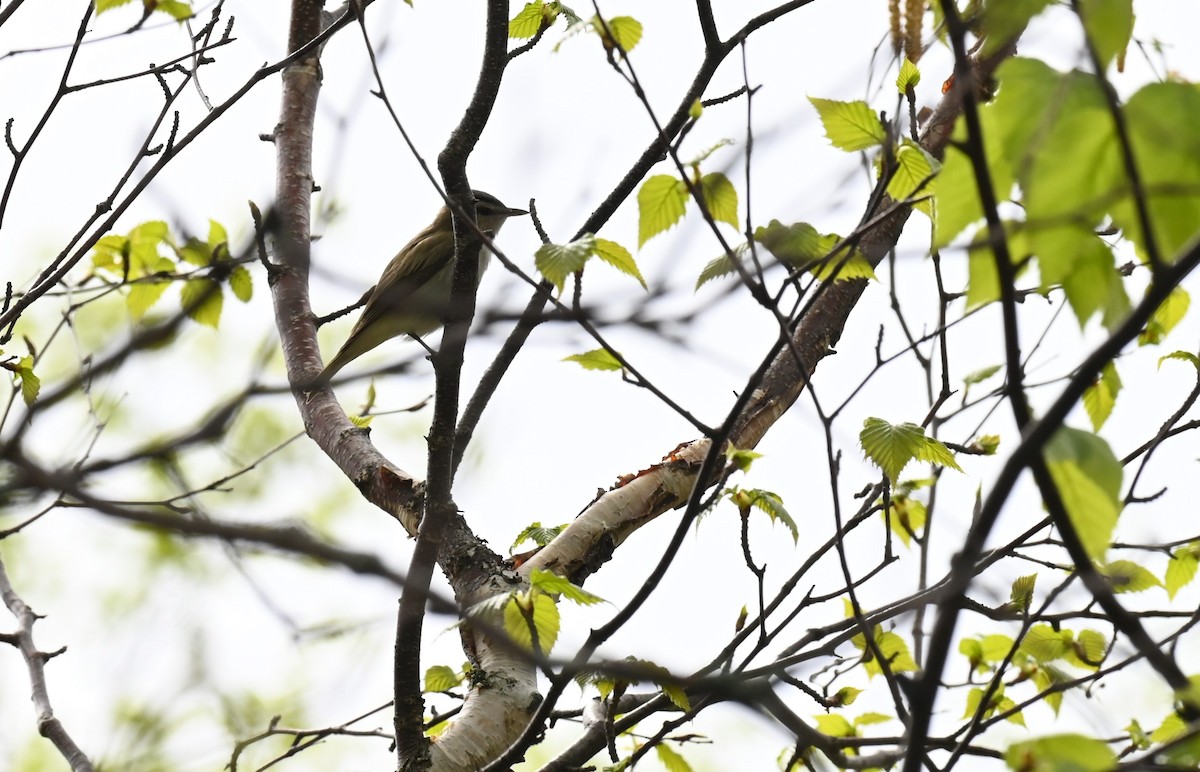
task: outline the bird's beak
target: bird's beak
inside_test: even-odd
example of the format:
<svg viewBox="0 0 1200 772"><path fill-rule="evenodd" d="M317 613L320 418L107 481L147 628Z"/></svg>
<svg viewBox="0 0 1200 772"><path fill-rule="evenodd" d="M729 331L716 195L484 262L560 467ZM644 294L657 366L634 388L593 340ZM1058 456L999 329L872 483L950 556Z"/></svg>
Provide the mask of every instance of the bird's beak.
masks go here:
<svg viewBox="0 0 1200 772"><path fill-rule="evenodd" d="M505 216L509 217L525 215L530 213L526 210L515 208L507 208L505 211Z"/></svg>

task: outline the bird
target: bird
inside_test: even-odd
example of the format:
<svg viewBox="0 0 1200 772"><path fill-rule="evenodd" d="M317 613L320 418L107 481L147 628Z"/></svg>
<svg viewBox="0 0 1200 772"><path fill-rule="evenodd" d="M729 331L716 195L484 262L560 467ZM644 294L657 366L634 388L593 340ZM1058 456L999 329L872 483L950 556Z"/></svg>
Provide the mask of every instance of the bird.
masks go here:
<svg viewBox="0 0 1200 772"><path fill-rule="evenodd" d="M454 235L450 207L443 205L432 223L420 232L389 262L377 284L371 291L364 308L345 342L315 381L315 386L323 386L347 364L387 340L403 335L420 338L443 326L450 302L453 273ZM526 210L509 207L489 193L473 189L476 206L476 221L481 230L495 236L507 218L529 214ZM491 258L491 250L480 247L477 284Z"/></svg>

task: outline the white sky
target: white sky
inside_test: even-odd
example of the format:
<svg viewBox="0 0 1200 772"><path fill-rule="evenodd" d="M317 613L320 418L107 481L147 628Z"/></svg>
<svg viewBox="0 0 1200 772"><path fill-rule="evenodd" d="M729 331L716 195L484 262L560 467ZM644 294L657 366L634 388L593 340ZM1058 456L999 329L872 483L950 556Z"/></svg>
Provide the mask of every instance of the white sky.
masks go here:
<svg viewBox="0 0 1200 772"><path fill-rule="evenodd" d="M297 569L275 559L250 561L250 571L276 603L304 625L375 620L365 633L297 648L240 577L214 579L203 592L186 575L146 590L150 611L128 617L113 610L143 561L146 541L78 512L64 512L0 548L25 599L51 617L36 630L43 648L71 647L49 666L52 698L69 729L94 754L114 749L105 725L114 693L172 708L172 688L190 711L214 708L186 691L179 673L192 657L209 663L222 688L304 692L305 726L337 723L389 699L393 590L376 582ZM564 523L618 476L646 467L696 432L644 392L559 360L593 345L569 329L546 327L534 336L486 415L455 498L477 529L501 552L528 522ZM857 221L868 184L854 157L830 148L805 97L860 98L892 112L894 71L870 59L885 30L885 0L820 0L754 36L746 51L750 81L764 86L754 101L754 221L806 221L825 231L847 232ZM594 38L580 35L553 53L562 25L509 67L495 115L469 166L472 183L520 207L533 196L552 239L567 240L647 143L652 129L636 99L605 63ZM318 313L357 299L395 250L429 219L438 202L376 98L357 30L346 30L327 46L316 154L316 179L343 214L320 228L313 296ZM68 97L29 158L0 233L2 276L22 286L76 230L126 165L162 98L152 79ZM636 253L646 277L677 289L658 308L717 306L688 336L688 353L635 330L613 329L612 342L665 390L708 422L718 422L771 340L772 322L745 298L724 299L717 288L686 292L701 267L719 251L712 237L691 220ZM191 327L175 349L98 386L122 405L99 447L107 454L144 436L191 424L200 409L245 384L257 351L275 339L267 287L259 271L251 305L228 300L220 334ZM480 4L456 0L383 1L369 11L388 93L425 158L432 162L471 94L482 30ZM118 232L149 219L179 220L202 234L213 217L243 239L250 233L245 201L269 202L274 188L274 147L257 138L277 121L278 78L265 81L167 169L119 223ZM739 607L753 598L732 512L720 509L701 526L657 595L604 651L648 657L682 672L708 660L728 636ZM341 510L320 522L345 543L389 553L403 567L410 544L304 439L253 477L262 490L259 505L207 498L214 515L311 520L322 507ZM766 454L745 484L779 491L812 544L831 529L821 429L805 396L759 449ZM692 3L604 2L605 14L634 14L646 29L632 60L660 117L669 114L700 58ZM283 53L286 4L229 1L238 42L219 51L200 79L211 100L219 103L259 65ZM926 407L905 363L876 378L836 427L845 457L842 502L877 475L860 462L855 438L864 416L919 422ZM870 288L834 357L821 365L816 386L823 405L835 405L869 370L878 323L890 321L884 286ZM0 59L0 117L13 116L17 142L27 137L60 77L62 52ZM1188 374L1167 364L1152 384L1131 365L1126 392L1164 396L1120 402L1107 431L1118 455L1144 440L1188 389ZM185 32L157 21L152 31L84 47L73 82L130 72L180 53ZM1163 41L1168 63L1186 78L1200 78L1198 5L1180 0L1146 0L1138 4L1138 39ZM715 711L697 724L720 743L709 768L767 768L786 741L764 722L738 711ZM76 0L27 2L0 31L0 51L68 43L85 6ZM633 538L587 588L620 605L648 573L678 517L671 513ZM705 170L727 168L744 202L745 102L709 109L683 148L684 159L727 137L736 143L711 157ZM0 653L0 759L25 743L34 727L23 670L12 651ZM969 521L973 491L999 464L966 458L964 477L948 479L935 541L949 551ZM372 437L397 464L422 477L428 412L377 420ZM1021 51L1065 69L1081 63L1071 15L1056 8L1032 30ZM75 458L86 446L90 421L78 404L47 416L36 441L46 458ZM995 316L984 313L961 329L951 381L999 360ZM589 270L587 297L605 309L631 307L641 297L637 284L600 266ZM782 529L761 523L754 534L756 557L779 583L799 555ZM428 366L379 384L381 408L405 406L432 392ZM1077 327L1064 317L1040 361L1046 375L1066 372L1081 350ZM227 761L227 746L211 736L190 735L177 744L186 769L214 769ZM484 280L480 302L501 298L506 309L523 307L528 293L495 265ZM537 236L525 220L507 225L499 244L530 272ZM914 576L915 554L906 554L879 585L864 589L864 604L881 603ZM612 611L565 609L561 655ZM429 622L430 664L461 662L456 636L436 617ZM951 65L936 48L924 62L919 104L933 105ZM1082 710L1084 726L1111 733L1127 723L1130 708L1119 702ZM348 741L344 763L386 769L391 759L380 741ZM725 35L771 3L717 0L718 24ZM100 347L115 312L79 317L79 349ZM600 235L636 247L636 213L632 198ZM75 345L64 338L45 363L45 382L79 363ZM468 349L467 383L478 376L501 340L481 336ZM727 61L705 96L719 96L742 85L741 62L736 55ZM134 5L91 22L91 37L121 31L137 17ZM189 468L198 484L228 471L232 461L213 451ZM1133 51L1117 85L1128 94L1149 77L1142 58ZM917 215L899 254L915 263L928 225ZM1190 317L1162 351L1141 358L1195 346L1198 325ZM928 322L924 279L905 286L913 316ZM42 335L60 311L47 306L29 316L25 333ZM287 397L267 402L289 433L300 426ZM183 99L183 126L192 126L204 107L193 91ZM145 495L143 478L132 474L110 484L127 495ZM380 348L369 363L381 364L409 349L398 341ZM841 584L831 562L814 580L824 592ZM1140 533L1175 533L1146 519L1121 524ZM349 320L322 333L327 352L344 336ZM968 440L972 419L949 425L948 439ZM1162 706L1164 696L1123 691L1122 698ZM878 555L878 532L859 538L863 555ZM832 604L794 632L841 615ZM860 709L880 707L881 684L873 684ZM349 408L361 398L361 385L338 392ZM966 272L950 258L947 271L960 287ZM899 333L889 329L885 352L899 349ZM198 550L223 570L217 547ZM1189 498L1183 485L1171 492L1181 508ZM951 700L940 705L952 719L962 708ZM215 630L195 634L192 614ZM1007 415L992 430L1013 435ZM220 376L199 381L192 366ZM685 750L694 764L710 751ZM1005 596L1004 580L985 587ZM277 357L272 382L283 382Z"/></svg>

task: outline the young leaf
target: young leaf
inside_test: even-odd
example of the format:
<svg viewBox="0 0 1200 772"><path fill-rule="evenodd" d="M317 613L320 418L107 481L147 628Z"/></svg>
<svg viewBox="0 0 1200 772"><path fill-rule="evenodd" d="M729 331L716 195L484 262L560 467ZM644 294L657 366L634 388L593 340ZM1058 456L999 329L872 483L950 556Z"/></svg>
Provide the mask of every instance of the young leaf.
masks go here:
<svg viewBox="0 0 1200 772"><path fill-rule="evenodd" d="M181 306L190 318L199 323L216 329L219 323L223 304L222 287L211 278L189 279L183 287L181 294Z"/></svg>
<svg viewBox="0 0 1200 772"><path fill-rule="evenodd" d="M731 443L727 443L725 453L727 462L743 472L748 472L753 462L757 459L762 457L762 454L748 449L740 449L736 447Z"/></svg>
<svg viewBox="0 0 1200 772"><path fill-rule="evenodd" d="M618 243L597 237L593 244L595 255L604 262L616 268L620 271L637 279L644 289L649 289L631 253Z"/></svg>
<svg viewBox="0 0 1200 772"><path fill-rule="evenodd" d="M1176 287L1168 296L1158 308L1148 322L1146 327L1138 336L1139 346L1160 344L1166 336L1185 316L1190 306L1190 295L1181 287Z"/></svg>
<svg viewBox="0 0 1200 772"><path fill-rule="evenodd" d="M771 220L767 226L759 226L754 233L754 240L763 245L782 263L789 268L796 270L806 268L826 255L819 232L809 223L799 222L784 226L777 220Z"/></svg>
<svg viewBox="0 0 1200 772"><path fill-rule="evenodd" d="M1010 591L1010 602L1016 610L1023 612L1027 612L1031 604L1036 583L1037 574L1031 574L1020 577L1013 582Z"/></svg>
<svg viewBox="0 0 1200 772"><path fill-rule="evenodd" d="M1049 4L1051 0L990 0L984 4L982 21L984 34L983 56L989 56L1002 49L1016 36L1020 34L1031 18L1042 12Z"/></svg>
<svg viewBox="0 0 1200 772"><path fill-rule="evenodd" d="M1126 49L1131 38L1134 22L1132 0L1079 0L1078 11L1088 38L1095 50L1104 68L1108 67L1115 57L1118 63L1118 70L1122 70Z"/></svg>
<svg viewBox="0 0 1200 772"><path fill-rule="evenodd" d="M1153 587L1162 587L1162 583L1151 572L1141 565L1133 561L1125 560L1116 560L1100 567L1100 571L1106 576L1116 593L1142 592Z"/></svg>
<svg viewBox="0 0 1200 772"><path fill-rule="evenodd" d="M854 737L856 733L855 729L844 716L837 714L825 714L815 716L818 731L826 735L833 737Z"/></svg>
<svg viewBox="0 0 1200 772"><path fill-rule="evenodd" d="M127 4L133 0L96 0L95 4L97 13L98 15L112 9Z"/></svg>
<svg viewBox="0 0 1200 772"><path fill-rule="evenodd" d="M165 279L159 280L145 277L131 285L125 300L127 309L134 320L141 320L146 312L160 299L170 285L170 280Z"/></svg>
<svg viewBox="0 0 1200 772"><path fill-rule="evenodd" d="M1172 554L1172 560L1168 563L1165 575L1165 585L1169 598L1173 599L1176 593L1194 579L1200 560L1200 542L1193 542L1187 545L1177 548Z"/></svg>
<svg viewBox="0 0 1200 772"><path fill-rule="evenodd" d="M895 720L894 717L882 713L874 712L866 712L855 718L853 722L854 726L858 727L888 722Z"/></svg>
<svg viewBox="0 0 1200 772"><path fill-rule="evenodd" d="M647 179L638 192L639 224L639 248L654 236L669 229L683 217L688 196L687 187L681 180L669 175L657 175Z"/></svg>
<svg viewBox="0 0 1200 772"><path fill-rule="evenodd" d="M896 152L896 167L887 187L888 194L896 201L905 201L911 198L916 200L914 207L932 219L934 215L932 195L933 191L932 181L938 164L923 148L910 140L905 140Z"/></svg>
<svg viewBox="0 0 1200 772"><path fill-rule="evenodd" d="M641 39L643 32L642 24L632 17L628 16L617 16L608 19L602 24L599 17L593 17L592 26L601 39L606 51L612 51L614 47L618 47L624 53L631 52ZM608 34L604 33L607 25Z"/></svg>
<svg viewBox="0 0 1200 772"><path fill-rule="evenodd" d="M914 88L919 84L921 76L920 72L916 65L906 57L901 65L896 83L899 94L903 96L907 94L909 89Z"/></svg>
<svg viewBox="0 0 1200 772"><path fill-rule="evenodd" d="M580 364L584 369L593 370L622 370L622 365L607 349L596 349L590 351L565 357L562 361L571 361Z"/></svg>
<svg viewBox="0 0 1200 772"><path fill-rule="evenodd" d="M539 647L542 654L548 654L556 641L560 625L560 619L557 606L550 596L538 591L525 594L512 593L504 607L504 629L518 646L533 650L531 626L537 631Z"/></svg>
<svg viewBox="0 0 1200 772"><path fill-rule="evenodd" d="M240 265L233 268L230 274L229 279L230 288L237 299L244 303L251 300L253 293L253 288L251 275L245 266Z"/></svg>
<svg viewBox="0 0 1200 772"><path fill-rule="evenodd" d="M925 525L927 517L927 510L925 504L919 500L901 494L892 496L888 513L888 519L892 532L898 536L906 547L909 547L913 538L918 536Z"/></svg>
<svg viewBox="0 0 1200 772"><path fill-rule="evenodd" d="M442 693L454 688L462 683L462 676L456 673L450 667L443 665L435 665L428 668L425 674L423 692L430 693Z"/></svg>
<svg viewBox="0 0 1200 772"><path fill-rule="evenodd" d="M1107 772L1117 766L1117 757L1109 747L1102 741L1079 734L1060 734L1018 743L1009 746L1005 752L1004 758L1010 769L1026 772L1033 770L1051 772Z"/></svg>
<svg viewBox="0 0 1200 772"><path fill-rule="evenodd" d="M1103 370L1099 378L1085 390L1083 397L1083 404L1095 431L1099 431L1113 410L1116 398L1122 387L1121 381L1113 362L1109 362Z"/></svg>
<svg viewBox="0 0 1200 772"><path fill-rule="evenodd" d="M942 442L926 436L922 427L911 423L893 425L881 419L872 417L865 420L860 436L860 443L867 457L882 469L889 479L895 483L904 467L914 458L961 471L953 456Z"/></svg>
<svg viewBox="0 0 1200 772"><path fill-rule="evenodd" d="M654 747L659 760L668 772L692 772L692 767L682 756L664 743L660 743Z"/></svg>
<svg viewBox="0 0 1200 772"><path fill-rule="evenodd" d="M776 494L768 491L756 489L742 490L744 489L731 489L731 497L744 513L753 507L767 514L771 520L784 523L792 534L794 543L798 543L798 526L785 508L781 498Z"/></svg>
<svg viewBox="0 0 1200 772"><path fill-rule="evenodd" d="M1095 671L1103 662L1108 650L1108 643L1106 637L1094 630L1086 629L1081 631L1068 652L1067 660L1077 666Z"/></svg>
<svg viewBox="0 0 1200 772"><path fill-rule="evenodd" d="M541 28L543 17L543 7L544 3L539 0L527 3L509 23L508 37L515 39L526 39L534 37Z"/></svg>
<svg viewBox="0 0 1200 772"><path fill-rule="evenodd" d="M1050 662L1062 658L1066 653L1073 638L1073 634L1069 630L1057 631L1047 624L1037 624L1030 627L1020 644L1020 651L1028 655L1040 663Z"/></svg>
<svg viewBox="0 0 1200 772"><path fill-rule="evenodd" d="M703 199L710 215L715 221L727 223L736 229L740 227L738 219L738 196L735 188L725 175L720 173L710 173L702 177L700 181L700 188Z"/></svg>
<svg viewBox="0 0 1200 772"><path fill-rule="evenodd" d="M835 147L850 152L857 151L882 144L886 139L886 132L878 116L865 101L857 101L847 102L810 97L808 98L818 112L827 136Z"/></svg>
<svg viewBox="0 0 1200 772"><path fill-rule="evenodd" d="M1063 500L1068 516L1089 556L1094 559L1100 559L1107 549L1122 506L1120 495L1123 468L1106 442L1097 435L1064 426L1046 445L1044 454L1049 471Z"/></svg>
<svg viewBox="0 0 1200 772"><path fill-rule="evenodd" d="M568 277L581 270L594 251L594 236L586 235L581 239L564 245L544 244L535 252L535 268L561 292Z"/></svg>
<svg viewBox="0 0 1200 772"><path fill-rule="evenodd" d="M1200 357L1192 353L1178 350L1160 357L1158 361L1158 368L1160 369L1163 362L1169 359L1176 359L1189 362L1200 371Z"/></svg>
<svg viewBox="0 0 1200 772"><path fill-rule="evenodd" d="M19 379L22 398L26 405L32 405L40 392L40 380L33 370L33 356L25 356L20 359L17 365L16 375Z"/></svg>
<svg viewBox="0 0 1200 772"><path fill-rule="evenodd" d="M721 255L708 262L700 274L695 286L697 290L706 283L712 280L735 272L736 268L732 259L727 255ZM742 245L743 250L746 245Z"/></svg>
<svg viewBox="0 0 1200 772"><path fill-rule="evenodd" d="M580 605L592 605L598 603L605 602L603 598L593 594L572 583L567 579L559 576L550 571L534 568L531 573L529 579L531 586L543 592L563 597Z"/></svg>
<svg viewBox="0 0 1200 772"><path fill-rule="evenodd" d="M564 524L556 527L543 527L540 521L532 523L519 533L510 547L510 553L514 552L515 548L527 540L534 542L539 547L547 545L568 527Z"/></svg>

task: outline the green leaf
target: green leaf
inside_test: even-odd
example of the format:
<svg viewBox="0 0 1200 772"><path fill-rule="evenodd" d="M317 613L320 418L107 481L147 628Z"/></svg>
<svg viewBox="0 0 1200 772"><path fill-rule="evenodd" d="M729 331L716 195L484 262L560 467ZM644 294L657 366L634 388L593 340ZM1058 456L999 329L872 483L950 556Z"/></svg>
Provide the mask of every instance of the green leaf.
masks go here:
<svg viewBox="0 0 1200 772"><path fill-rule="evenodd" d="M1109 579L1115 593L1141 592L1154 587L1163 587L1162 583L1151 572L1141 565L1133 561L1125 560L1116 560L1100 567L1100 571Z"/></svg>
<svg viewBox="0 0 1200 772"><path fill-rule="evenodd" d="M598 17L593 17L592 25L600 36L606 50L611 50L616 44L622 52L627 53L633 50L641 39L643 32L643 25L631 16L617 16L606 20L609 35L605 35L604 28Z"/></svg>
<svg viewBox="0 0 1200 772"><path fill-rule="evenodd" d="M253 293L253 287L251 275L247 269L240 265L233 268L230 274L229 281L230 287L235 297L243 303L251 301Z"/></svg>
<svg viewBox="0 0 1200 772"><path fill-rule="evenodd" d="M830 702L836 707L842 707L852 705L864 690L853 687L846 686L841 688L830 698Z"/></svg>
<svg viewBox="0 0 1200 772"><path fill-rule="evenodd" d="M1152 744L1148 734L1136 719L1132 719L1129 725L1124 728L1129 735L1129 740L1133 747L1139 750L1147 750Z"/></svg>
<svg viewBox="0 0 1200 772"><path fill-rule="evenodd" d="M1000 713L1008 713L1006 720L1024 727L1026 726L1022 711L1008 712L1016 708L1016 703L1010 698L1004 697L997 701L996 706L996 710Z"/></svg>
<svg viewBox="0 0 1200 772"><path fill-rule="evenodd" d="M534 37L541 28L543 17L543 2L539 1L527 3L509 23L508 37L515 39L526 39Z"/></svg>
<svg viewBox="0 0 1200 772"><path fill-rule="evenodd" d="M581 270L594 252L594 236L586 235L578 240L564 245L544 244L535 252L535 268L561 292L568 277Z"/></svg>
<svg viewBox="0 0 1200 772"><path fill-rule="evenodd" d="M984 635L980 640L980 648L982 656L984 662L995 663L1004 660L1012 650L1015 642L1011 637L999 634Z"/></svg>
<svg viewBox="0 0 1200 772"><path fill-rule="evenodd" d="M860 443L867 457L879 466L894 484L907 463L914 459L922 460L961 471L953 456L943 443L933 438L926 437L923 427L910 423L893 425L881 419L872 417L865 420L863 429L860 434Z"/></svg>
<svg viewBox="0 0 1200 772"><path fill-rule="evenodd" d="M1144 330L1138 335L1138 342L1141 346L1159 344L1184 317L1190 306L1190 295L1181 287L1176 287L1156 310Z"/></svg>
<svg viewBox="0 0 1200 772"><path fill-rule="evenodd" d="M958 648L959 652L967 657L969 666L973 672L986 672L987 668L983 663L983 655L980 641L968 638L960 640Z"/></svg>
<svg viewBox="0 0 1200 772"><path fill-rule="evenodd" d="M827 253L822 244L821 236L815 228L807 223L799 222L784 226L777 220L771 220L767 226L760 226L755 230L754 239L768 249L774 257L790 269L796 270L809 268L812 264L825 257Z"/></svg>
<svg viewBox="0 0 1200 772"><path fill-rule="evenodd" d="M15 375L19 379L22 398L26 405L32 405L40 392L40 378L33 372L33 356L25 356L18 361Z"/></svg>
<svg viewBox="0 0 1200 772"><path fill-rule="evenodd" d="M857 727L877 724L897 720L893 717L879 712L866 712L855 718L853 723Z"/></svg>
<svg viewBox="0 0 1200 772"><path fill-rule="evenodd" d="M738 196L735 188L725 175L720 173L710 173L702 177L700 181L700 189L702 197L710 215L715 221L729 224L736 229L740 227L738 216Z"/></svg>
<svg viewBox="0 0 1200 772"><path fill-rule="evenodd" d="M692 767L684 758L684 757L662 742L655 746L655 750L659 760L668 772L692 772Z"/></svg>
<svg viewBox="0 0 1200 772"><path fill-rule="evenodd" d="M194 15L190 3L179 0L154 0L154 10L166 13L176 20L181 22L190 18Z"/></svg>
<svg viewBox="0 0 1200 772"><path fill-rule="evenodd" d="M504 629L518 646L532 650L533 646L529 617L531 615L533 628L537 631L539 647L542 654L548 654L556 641L560 626L560 618L557 606L551 597L543 593L533 593L523 594L513 593L504 607Z"/></svg>
<svg viewBox="0 0 1200 772"><path fill-rule="evenodd" d="M131 0L96 0L95 4L97 13L98 15L111 9L116 8L131 2Z"/></svg>
<svg viewBox="0 0 1200 772"><path fill-rule="evenodd" d="M725 454L727 462L735 467L740 471L745 472L749 471L754 461L762 457L762 454L748 449L740 449L736 447L730 442L726 444Z"/></svg>
<svg viewBox="0 0 1200 772"><path fill-rule="evenodd" d="M146 312L158 301L172 283L169 279L155 280L146 276L130 285L129 292L125 299L127 309L134 320L141 320Z"/></svg>
<svg viewBox="0 0 1200 772"><path fill-rule="evenodd" d="M648 289L646 282L630 252L616 242L596 237L593 244L594 253L599 259L624 273L637 279L644 289Z"/></svg>
<svg viewBox="0 0 1200 772"><path fill-rule="evenodd" d="M883 657L887 662L891 673L912 672L919 669L909 651L907 644L903 638L894 632L884 632L876 627L875 634L875 643ZM860 633L852 643L864 652L864 666L870 678L883 672L882 666L875 658L872 651L866 646L865 642Z"/></svg>
<svg viewBox="0 0 1200 772"><path fill-rule="evenodd" d="M654 236L667 230L673 226L683 217L688 196L687 186L681 180L669 175L658 175L648 178L638 191L639 223L639 248Z"/></svg>
<svg viewBox="0 0 1200 772"><path fill-rule="evenodd" d="M984 4L983 27L986 34L981 56L988 56L1000 50L1022 31L1031 18L1042 12L1049 4L1051 0L989 0Z"/></svg>
<svg viewBox="0 0 1200 772"><path fill-rule="evenodd" d="M798 543L798 526L784 506L781 498L775 493L759 489L741 490L733 489L736 495L735 502L740 506L745 503L744 511L752 507L766 513L772 521L782 522L792 534L794 543Z"/></svg>
<svg viewBox="0 0 1200 772"><path fill-rule="evenodd" d="M567 579L559 576L550 571L534 568L531 572L529 578L531 586L543 592L558 595L580 605L590 605L605 602L603 598L593 594L572 583Z"/></svg>
<svg viewBox="0 0 1200 772"><path fill-rule="evenodd" d="M980 383L988 379L1001 370L1002 365L993 365L972 372L963 377L963 381L964 385L968 386Z"/></svg>
<svg viewBox="0 0 1200 772"><path fill-rule="evenodd" d="M354 415L348 414L347 417L353 425L361 429L364 429L370 427L374 420L374 416L358 414Z"/></svg>
<svg viewBox="0 0 1200 772"><path fill-rule="evenodd" d="M700 99L695 99L689 109L689 117L693 120L697 120L703 114L703 105Z"/></svg>
<svg viewBox="0 0 1200 772"><path fill-rule="evenodd" d="M850 152L862 150L881 144L886 140L886 131L876 114L865 101L848 102L809 97L809 100L817 110L825 130L826 135L835 147Z"/></svg>
<svg viewBox="0 0 1200 772"><path fill-rule="evenodd" d="M462 682L462 676L446 665L435 665L428 668L425 674L423 691L429 693L442 693L459 686Z"/></svg>
<svg viewBox="0 0 1200 772"><path fill-rule="evenodd" d="M1020 772L1108 772L1117 766L1117 757L1105 743L1099 740L1079 734L1059 734L1013 744L1006 749L1004 758L1009 767Z"/></svg>
<svg viewBox="0 0 1200 772"><path fill-rule="evenodd" d="M1040 692L1044 692L1044 700L1057 716L1061 707L1063 695L1061 690L1049 691L1055 685L1065 683L1070 680L1067 675L1060 670L1052 666L1042 664L1033 671L1032 679Z"/></svg>
<svg viewBox="0 0 1200 772"><path fill-rule="evenodd" d="M540 547L546 546L563 531L567 528L566 524L554 527L544 527L539 521L530 524L518 534L509 550L511 554L519 545L528 540Z"/></svg>
<svg viewBox="0 0 1200 772"><path fill-rule="evenodd" d="M1200 357L1192 353L1178 350L1160 357L1158 361L1158 368L1160 369L1163 362L1169 359L1176 359L1189 362L1200 371Z"/></svg>
<svg viewBox="0 0 1200 772"><path fill-rule="evenodd" d="M856 732L854 728L846 718L838 714L824 714L815 716L817 728L822 734L833 737L852 737L856 736Z"/></svg>
<svg viewBox="0 0 1200 772"><path fill-rule="evenodd" d="M1108 649L1108 641L1101 633L1090 629L1085 629L1079 633L1078 637L1067 653L1067 660L1076 666L1092 670L1097 670L1107 655Z"/></svg>
<svg viewBox="0 0 1200 772"><path fill-rule="evenodd" d="M1154 743L1163 743L1168 742L1182 736L1188 732L1189 728L1186 722L1176 713L1171 713L1165 719L1161 725L1151 733L1150 738Z"/></svg>
<svg viewBox="0 0 1200 772"><path fill-rule="evenodd" d="M1037 579L1037 574L1031 574L1020 577L1013 582L1010 591L1010 602L1017 609L1023 612L1028 611L1032 601Z"/></svg>
<svg viewBox="0 0 1200 772"><path fill-rule="evenodd" d="M1165 575L1165 585L1169 598L1173 599L1176 593L1191 582L1196 575L1198 566L1200 566L1200 542L1193 542L1173 550L1171 561L1168 563Z"/></svg>
<svg viewBox="0 0 1200 772"><path fill-rule="evenodd" d="M1124 110L1158 249L1164 261L1171 262L1200 232L1200 140L1193 128L1200 124L1200 89L1195 84L1167 82L1145 86L1129 98ZM1119 199L1110 212L1113 223L1144 253L1147 245L1134 199L1123 173L1118 173L1116 183L1110 190L1119 194Z"/></svg>
<svg viewBox="0 0 1200 772"><path fill-rule="evenodd" d="M1103 370L1100 377L1084 391L1083 403L1094 430L1098 432L1110 415L1115 405L1116 398L1122 387L1122 383L1113 362L1109 362Z"/></svg>
<svg viewBox="0 0 1200 772"><path fill-rule="evenodd" d="M1046 446L1044 454L1048 468L1062 498L1070 520L1090 558L1097 559L1102 557L1108 548L1112 533L1121 510L1120 489L1124 469L1105 441L1097 435L1068 427L1064 427L1058 431Z"/></svg>
<svg viewBox="0 0 1200 772"><path fill-rule="evenodd" d="M590 351L565 357L562 361L569 361L578 363L586 370L623 370L621 363L606 349L596 349Z"/></svg>
<svg viewBox="0 0 1200 772"><path fill-rule="evenodd" d="M726 254L713 259L707 264L701 272L697 280L695 287L697 290L706 283L712 280L736 272L735 262ZM742 244L739 249L746 250L746 245Z"/></svg>
<svg viewBox="0 0 1200 772"><path fill-rule="evenodd" d="M1069 630L1057 631L1047 624L1035 624L1030 627L1021 641L1019 650L1040 663L1052 662L1065 656L1073 639L1073 635Z"/></svg>
<svg viewBox="0 0 1200 772"><path fill-rule="evenodd" d="M898 202L916 199L913 207L933 219L933 180L937 165L937 161L918 145L907 138L896 151L896 168L887 188L888 195Z"/></svg>
<svg viewBox="0 0 1200 772"><path fill-rule="evenodd" d="M984 689L976 687L971 689L968 693L964 712L961 718L969 718L975 715L979 711L979 707L985 694ZM993 715L996 709L997 693L1002 693L1002 686L1001 689L991 695L989 703L982 713L982 718L988 718Z"/></svg>
<svg viewBox="0 0 1200 772"><path fill-rule="evenodd" d="M1107 68L1116 57L1122 63L1133 31L1134 18L1132 0L1080 0L1078 8L1086 33L1097 53L1103 67Z"/></svg>
<svg viewBox="0 0 1200 772"><path fill-rule="evenodd" d="M198 323L216 329L219 323L223 305L223 295L221 286L214 280L206 278L188 280L182 289L181 296L181 305L186 314Z"/></svg>
<svg viewBox="0 0 1200 772"><path fill-rule="evenodd" d="M988 226L980 226L968 248L968 283L966 299L967 309L970 310L999 299L1001 295L996 255L992 245ZM1006 248L1010 260L1016 266L1018 276L1029 252L1024 232L1017 224L1004 222Z"/></svg>
<svg viewBox="0 0 1200 772"><path fill-rule="evenodd" d="M896 83L899 94L903 96L907 94L909 89L914 88L919 84L921 76L920 72L916 65L906 57L902 62Z"/></svg>
<svg viewBox="0 0 1200 772"><path fill-rule="evenodd" d="M898 535L906 547L909 547L912 539L919 536L927 521L927 508L923 502L905 495L893 495L890 502L890 507L888 511L888 519L892 532Z"/></svg>

